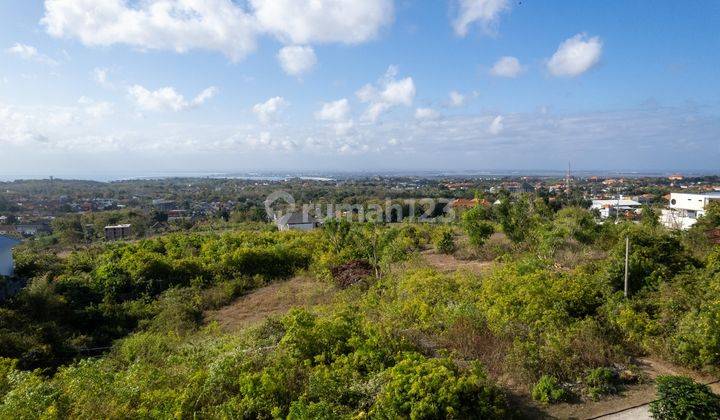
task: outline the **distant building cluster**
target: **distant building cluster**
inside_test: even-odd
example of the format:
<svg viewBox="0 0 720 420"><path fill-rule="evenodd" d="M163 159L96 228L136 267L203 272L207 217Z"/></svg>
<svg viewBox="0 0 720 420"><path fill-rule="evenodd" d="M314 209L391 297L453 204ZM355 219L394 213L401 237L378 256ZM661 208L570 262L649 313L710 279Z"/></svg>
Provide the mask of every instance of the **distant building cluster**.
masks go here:
<svg viewBox="0 0 720 420"><path fill-rule="evenodd" d="M625 214L629 212L636 213L642 205L639 201L629 199L621 195L616 199L600 199L592 200L591 210L598 210L601 219L606 219L612 216L618 216L621 214Z"/></svg>

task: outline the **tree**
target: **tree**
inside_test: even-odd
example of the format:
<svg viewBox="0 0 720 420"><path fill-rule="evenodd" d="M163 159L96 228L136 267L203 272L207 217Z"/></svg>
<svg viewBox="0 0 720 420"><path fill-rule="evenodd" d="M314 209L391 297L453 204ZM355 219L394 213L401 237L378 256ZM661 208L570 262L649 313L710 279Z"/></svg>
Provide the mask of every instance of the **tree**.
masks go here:
<svg viewBox="0 0 720 420"><path fill-rule="evenodd" d="M503 199L497 207L497 213L498 219L505 233L510 240L516 243L522 242L534 226L534 222L529 201L526 196L522 196L512 203L509 198Z"/></svg>
<svg viewBox="0 0 720 420"><path fill-rule="evenodd" d="M462 216L462 225L469 238L470 243L477 248L481 247L489 236L494 232L494 228L492 224L484 220L483 219L483 208L478 206L477 206L465 212Z"/></svg>
<svg viewBox="0 0 720 420"><path fill-rule="evenodd" d="M435 245L436 251L445 254L452 254L455 250L454 232L450 229L441 229L438 233L436 237L434 245Z"/></svg>
<svg viewBox="0 0 720 420"><path fill-rule="evenodd" d="M647 205L644 205L641 210L641 224L651 227L655 227L660 226L659 215L655 209Z"/></svg>
<svg viewBox="0 0 720 420"><path fill-rule="evenodd" d="M79 215L72 215L64 217L56 218L52 223L53 229L60 239L60 241L66 244L71 245L80 243L84 237L83 224Z"/></svg>
<svg viewBox="0 0 720 420"><path fill-rule="evenodd" d="M720 200L713 200L708 203L705 208L705 215L699 218L697 223L692 227L703 232L705 232L708 230L720 227Z"/></svg>

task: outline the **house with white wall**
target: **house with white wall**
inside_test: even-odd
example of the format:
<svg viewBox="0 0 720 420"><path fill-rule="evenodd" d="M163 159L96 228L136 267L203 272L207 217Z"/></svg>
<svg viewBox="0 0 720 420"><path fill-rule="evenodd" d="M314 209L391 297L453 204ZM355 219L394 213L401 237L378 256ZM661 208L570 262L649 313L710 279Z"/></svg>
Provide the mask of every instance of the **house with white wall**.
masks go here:
<svg viewBox="0 0 720 420"><path fill-rule="evenodd" d="M291 230L300 230L307 231L312 230L318 227L319 223L313 216L306 213L295 212L284 218L279 218L275 214L275 223L280 231Z"/></svg>
<svg viewBox="0 0 720 420"><path fill-rule="evenodd" d="M10 237L4 235L0 235L0 275L5 276L12 276L14 268L14 264L12 254L12 249L21 242Z"/></svg>
<svg viewBox="0 0 720 420"><path fill-rule="evenodd" d="M712 200L720 200L720 191L696 194L690 193L671 193L667 209L663 209L660 218L660 222L665 226L672 229L679 229L684 230L688 229L695 224L698 218L704 216L706 207Z"/></svg>
<svg viewBox="0 0 720 420"><path fill-rule="evenodd" d="M641 203L635 200L629 199L621 195L617 198L609 199L596 199L592 200L591 210L598 210L600 215L601 219L606 219L617 211L623 213L627 211L637 212L637 211L642 205Z"/></svg>

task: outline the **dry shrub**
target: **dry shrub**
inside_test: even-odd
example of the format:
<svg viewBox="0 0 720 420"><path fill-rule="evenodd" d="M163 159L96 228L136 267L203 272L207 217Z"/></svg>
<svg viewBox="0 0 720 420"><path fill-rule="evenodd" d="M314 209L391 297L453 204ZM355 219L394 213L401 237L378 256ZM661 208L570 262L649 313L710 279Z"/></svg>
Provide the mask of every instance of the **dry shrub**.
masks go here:
<svg viewBox="0 0 720 420"><path fill-rule="evenodd" d="M357 283L365 281L367 278L372 276L374 271L372 265L368 262L364 260L353 260L344 264L331 268L331 273L338 287L345 288Z"/></svg>
<svg viewBox="0 0 720 420"><path fill-rule="evenodd" d="M458 242L458 246L454 256L460 260L476 260L491 261L505 255L511 254L515 251L515 247L511 241L506 237L504 233L496 232L486 240L486 242L479 248L472 246L468 241L467 237L463 236Z"/></svg>
<svg viewBox="0 0 720 420"><path fill-rule="evenodd" d="M496 233L491 236L480 249L478 252L479 257L484 260L494 260L505 255L512 254L514 250L513 244L503 233Z"/></svg>
<svg viewBox="0 0 720 420"><path fill-rule="evenodd" d="M555 249L553 257L557 265L567 268L574 268L592 261L596 261L601 260L607 257L607 253L597 249L583 245L572 239L566 239L562 245L556 249Z"/></svg>
<svg viewBox="0 0 720 420"><path fill-rule="evenodd" d="M507 342L497 337L490 332L486 325L477 322L467 317L460 317L444 332L440 338L440 345L455 352L459 357L467 360L472 359L481 361L486 367L489 373L494 377L500 376L505 355L509 346Z"/></svg>
<svg viewBox="0 0 720 420"><path fill-rule="evenodd" d="M543 361L542 368L545 373L551 373L564 380L572 380L589 369L610 366L623 360L622 351L619 347L612 344L594 320L582 321L572 329L553 336L541 347L540 354Z"/></svg>

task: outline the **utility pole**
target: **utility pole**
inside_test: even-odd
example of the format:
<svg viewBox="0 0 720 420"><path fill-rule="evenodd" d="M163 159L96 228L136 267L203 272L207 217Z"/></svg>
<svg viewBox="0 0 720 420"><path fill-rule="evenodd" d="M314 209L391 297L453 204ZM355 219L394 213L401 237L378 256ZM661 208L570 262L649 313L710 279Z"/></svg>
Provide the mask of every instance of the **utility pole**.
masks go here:
<svg viewBox="0 0 720 420"><path fill-rule="evenodd" d="M628 296L628 270L629 248L629 238L627 235L626 238L625 261L624 282L624 295L626 299Z"/></svg>

